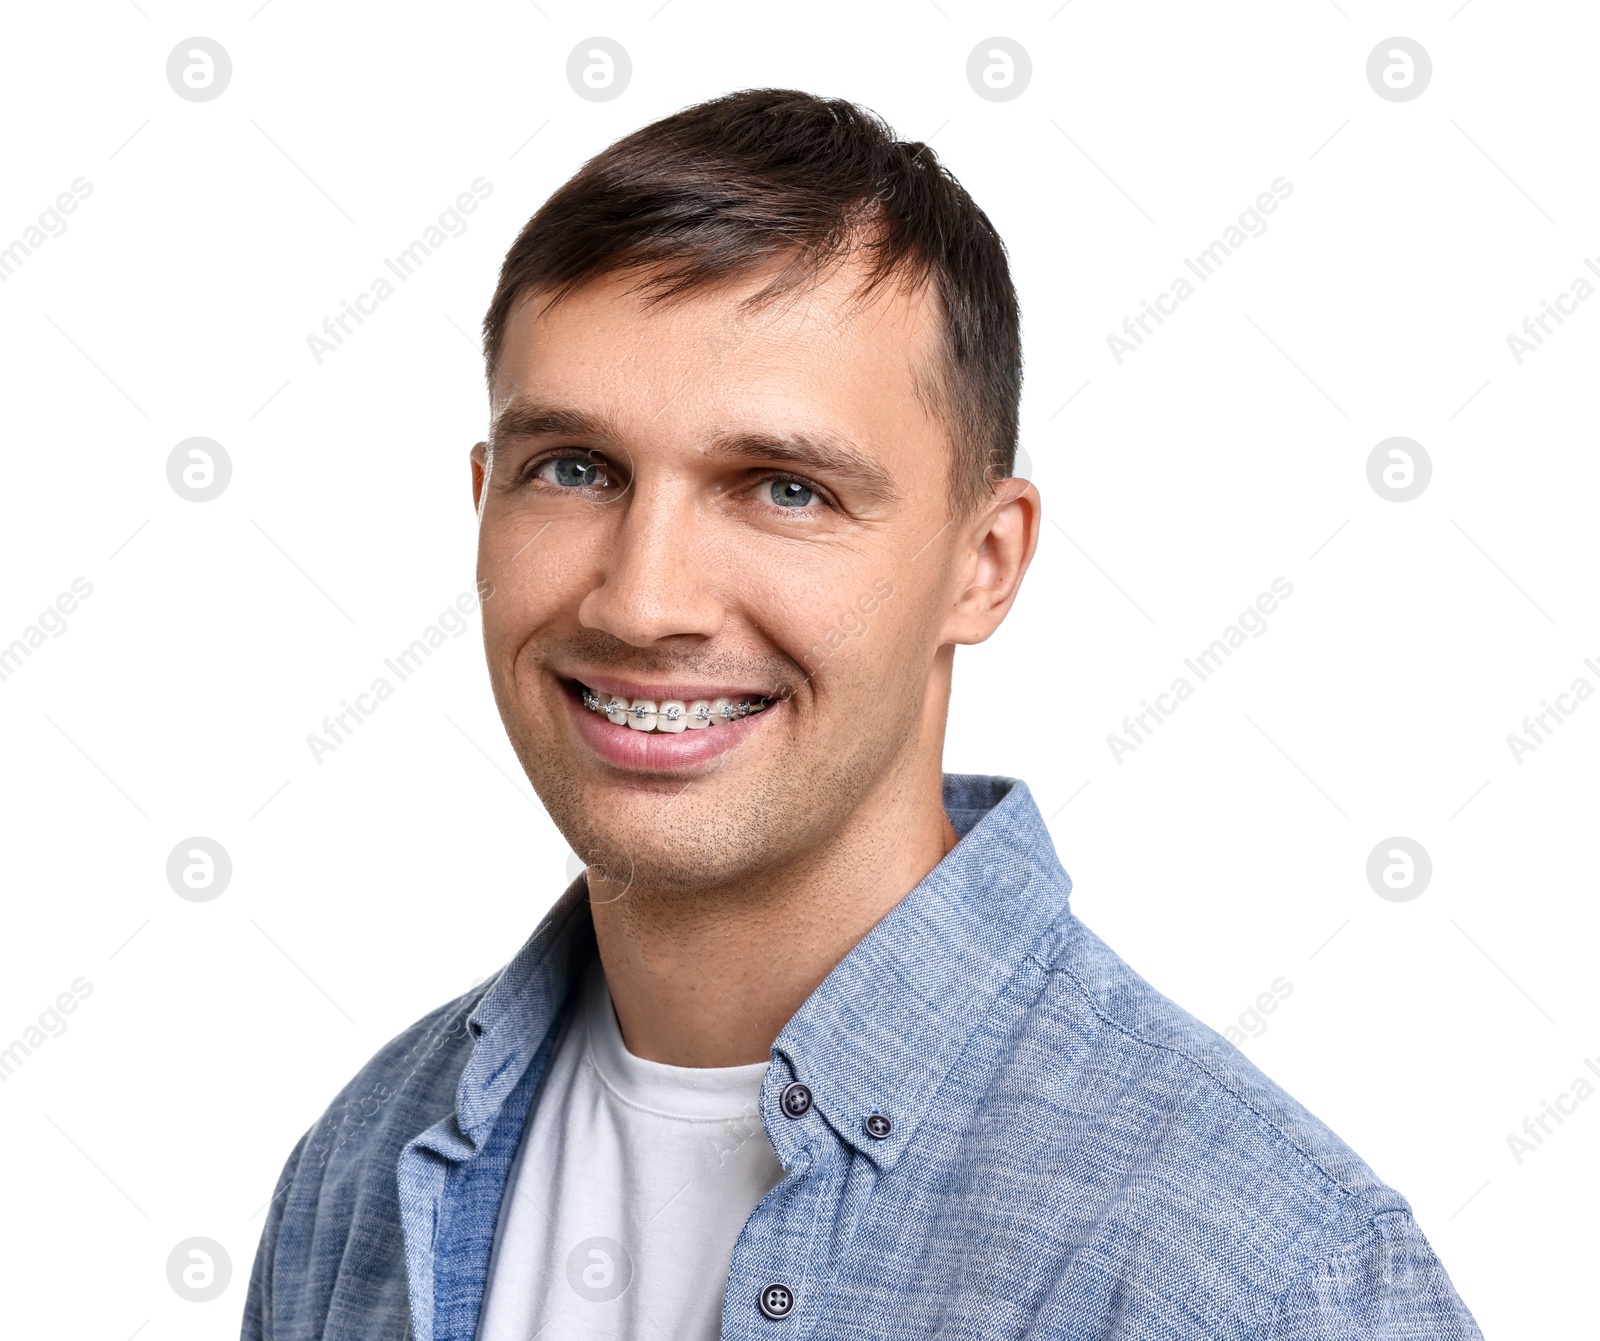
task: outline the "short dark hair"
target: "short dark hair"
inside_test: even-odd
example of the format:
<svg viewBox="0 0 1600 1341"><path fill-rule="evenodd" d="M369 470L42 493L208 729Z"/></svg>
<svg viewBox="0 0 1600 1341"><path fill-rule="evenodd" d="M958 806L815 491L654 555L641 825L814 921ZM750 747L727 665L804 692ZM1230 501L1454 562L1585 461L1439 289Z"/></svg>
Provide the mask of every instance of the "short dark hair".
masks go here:
<svg viewBox="0 0 1600 1341"><path fill-rule="evenodd" d="M916 381L925 403L948 427L957 455L951 472L952 500L963 511L1014 470L1021 382L1020 314L1003 243L986 216L925 143L900 141L880 117L853 103L790 90L750 89L698 104L635 131L596 155L550 197L524 227L506 256L483 327L485 357L491 378L514 303L524 291L539 291L555 303L587 281L611 273L638 272L638 290L655 302L740 277L766 265L785 262L776 278L745 302L758 305L804 283L839 261L865 261L864 293L892 278L916 286L931 283L942 308L945 366Z"/></svg>

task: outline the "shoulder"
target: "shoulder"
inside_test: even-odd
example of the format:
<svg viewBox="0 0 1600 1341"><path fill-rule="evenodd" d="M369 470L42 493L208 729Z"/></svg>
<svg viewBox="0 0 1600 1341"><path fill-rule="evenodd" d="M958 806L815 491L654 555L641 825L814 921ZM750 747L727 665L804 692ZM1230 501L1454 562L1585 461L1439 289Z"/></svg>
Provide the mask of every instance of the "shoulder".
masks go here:
<svg viewBox="0 0 1600 1341"><path fill-rule="evenodd" d="M361 1171L371 1160L385 1161L392 1177L394 1158L411 1138L453 1110L459 1081L474 1041L467 1022L485 989L482 985L434 1010L388 1041L346 1084L305 1137L299 1151L299 1173L344 1174Z"/></svg>
<svg viewBox="0 0 1600 1341"><path fill-rule="evenodd" d="M1393 1330L1403 1306L1411 1308L1427 1336L1476 1337L1478 1333L1399 1192L1387 1185L1335 1132L1264 1074L1231 1043L1156 990L1070 914L1036 952L1031 965L1037 995L1026 1014L1027 1056L1055 1055L1066 1063L1058 1084L1074 1129L1109 1166L1097 1213L1135 1237L1154 1231L1175 1246L1168 1268L1247 1290L1267 1313L1280 1310L1271 1337L1321 1337L1366 1335L1361 1318L1382 1316Z"/></svg>
<svg viewBox="0 0 1600 1341"><path fill-rule="evenodd" d="M1067 918L1054 945L1044 947L1036 960L1045 979L1031 1019L1031 1027L1070 1040L1102 1074L1111 1076L1161 1115L1169 1141L1184 1142L1196 1157L1195 1181L1234 1187L1253 1178L1273 1178L1298 1187L1305 1198L1304 1213L1323 1219L1331 1208L1356 1201L1373 1213L1410 1210L1408 1204L1324 1123L1268 1077L1234 1045L1153 987L1075 917Z"/></svg>
<svg viewBox="0 0 1600 1341"><path fill-rule="evenodd" d="M335 1307L371 1318L406 1315L405 1261L396 1172L398 1157L411 1140L453 1111L457 1089L474 1041L467 1022L487 987L481 986L429 1013L385 1044L344 1087L290 1153L271 1198L250 1281L242 1333L246 1341L273 1336L322 1334L322 1325ZM348 1249L357 1239L362 1249L353 1260Z"/></svg>
<svg viewBox="0 0 1600 1341"><path fill-rule="evenodd" d="M1309 1267L1279 1296L1270 1328L1262 1334L1263 1341L1351 1341L1354 1337L1388 1341L1482 1341L1481 1333L1432 1248L1407 1210L1378 1213L1367 1225Z"/></svg>

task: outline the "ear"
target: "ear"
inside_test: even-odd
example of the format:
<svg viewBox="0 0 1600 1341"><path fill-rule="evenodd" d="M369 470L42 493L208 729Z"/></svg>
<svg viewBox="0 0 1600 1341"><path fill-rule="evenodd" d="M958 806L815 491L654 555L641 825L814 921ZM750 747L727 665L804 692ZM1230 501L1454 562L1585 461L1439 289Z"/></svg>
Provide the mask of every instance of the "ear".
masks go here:
<svg viewBox="0 0 1600 1341"><path fill-rule="evenodd" d="M941 634L941 643L976 644L989 638L1009 611L1037 547L1043 506L1037 488L1027 480L1011 477L996 482L991 498L978 507L964 525L963 552L956 565L955 595Z"/></svg>
<svg viewBox="0 0 1600 1341"><path fill-rule="evenodd" d="M487 469L487 442L480 441L474 445L470 453L472 480L472 491L474 510L481 513L482 498Z"/></svg>

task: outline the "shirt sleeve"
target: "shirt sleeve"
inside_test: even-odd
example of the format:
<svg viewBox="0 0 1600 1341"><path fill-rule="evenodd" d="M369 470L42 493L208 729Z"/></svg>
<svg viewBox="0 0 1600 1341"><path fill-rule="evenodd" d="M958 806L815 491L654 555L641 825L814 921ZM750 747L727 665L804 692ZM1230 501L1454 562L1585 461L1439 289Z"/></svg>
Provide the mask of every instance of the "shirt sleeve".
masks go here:
<svg viewBox="0 0 1600 1341"><path fill-rule="evenodd" d="M252 1270L241 1328L241 1341L272 1341L274 1333L272 1318L272 1288L273 1262L288 1196L303 1151L310 1136L308 1131L294 1147L280 1175L267 1208L266 1219Z"/></svg>
<svg viewBox="0 0 1600 1341"><path fill-rule="evenodd" d="M1311 1267L1281 1298L1276 1316L1261 1341L1482 1341L1481 1332L1456 1292L1443 1267L1409 1212L1397 1210L1377 1215L1362 1235Z"/></svg>

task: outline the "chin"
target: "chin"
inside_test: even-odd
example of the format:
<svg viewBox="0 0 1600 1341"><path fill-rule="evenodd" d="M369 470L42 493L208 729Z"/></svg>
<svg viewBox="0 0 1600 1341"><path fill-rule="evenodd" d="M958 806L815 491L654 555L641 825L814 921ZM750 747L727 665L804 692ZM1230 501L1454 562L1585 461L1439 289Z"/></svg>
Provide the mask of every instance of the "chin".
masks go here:
<svg viewBox="0 0 1600 1341"><path fill-rule="evenodd" d="M613 901L635 886L655 892L694 892L719 885L737 883L752 863L734 856L736 851L751 852L747 846L731 847L725 839L709 836L693 842L677 841L674 828L663 815L663 831L643 842L629 842L623 833L600 833L587 824L576 834L558 821L558 826L572 843L573 849L597 879L591 879L592 888L601 880L606 886L603 895L597 887L595 893L605 901Z"/></svg>
<svg viewBox="0 0 1600 1341"><path fill-rule="evenodd" d="M617 897L623 887L689 892L761 879L760 872L785 859L788 849L806 842L806 835L791 817L817 808L805 802L805 771L790 753L783 756L781 769L757 766L759 757L751 754L737 772L730 768L692 779L621 778L582 767L582 760L553 761L546 753L533 782L552 819L579 858L603 880L618 887L607 897Z"/></svg>

